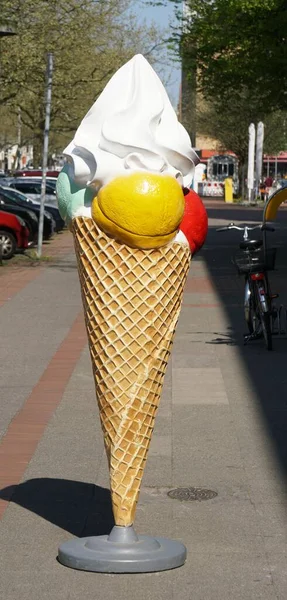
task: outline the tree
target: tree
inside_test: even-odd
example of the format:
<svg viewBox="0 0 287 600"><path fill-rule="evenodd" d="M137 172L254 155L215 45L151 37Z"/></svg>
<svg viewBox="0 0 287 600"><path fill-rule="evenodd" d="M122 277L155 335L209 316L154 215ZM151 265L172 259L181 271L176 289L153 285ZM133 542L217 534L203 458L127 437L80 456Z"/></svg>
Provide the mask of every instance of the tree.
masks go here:
<svg viewBox="0 0 287 600"><path fill-rule="evenodd" d="M185 73L197 71L198 87L204 96L214 101L227 97L231 94L240 96L245 87L252 92L257 102L258 110L269 113L275 110L287 110L287 75L286 71L287 55L287 19L286 0L184 0L149 0L152 5L164 5L171 1L177 8L177 26L172 28L170 40L181 56Z"/></svg>
<svg viewBox="0 0 287 600"><path fill-rule="evenodd" d="M1 22L9 21L17 32L17 36L10 39L2 38L1 43L0 102L16 119L20 109L23 126L30 134L30 139L34 145L35 164L40 162L44 127L44 97L46 62L47 52L52 52L54 56L50 149L56 151L64 147L86 112L101 92L111 75L136 52L150 52L153 47L155 52L159 42L156 30L139 25L130 10L131 0L36 0L2 0L1 9Z"/></svg>
<svg viewBox="0 0 287 600"><path fill-rule="evenodd" d="M287 75L286 71L287 53L287 13L285 0L187 0L188 16L180 42L180 51L184 62L192 68L196 64L199 86L205 98L221 102L231 95L240 99L243 90L248 89L259 112L269 113L276 109L287 110Z"/></svg>

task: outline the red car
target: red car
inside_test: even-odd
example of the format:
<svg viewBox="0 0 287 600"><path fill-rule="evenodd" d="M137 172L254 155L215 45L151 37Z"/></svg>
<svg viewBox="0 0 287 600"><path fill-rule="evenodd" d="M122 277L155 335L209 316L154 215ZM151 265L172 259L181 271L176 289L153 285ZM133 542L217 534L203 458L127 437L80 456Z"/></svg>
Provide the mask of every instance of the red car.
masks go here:
<svg viewBox="0 0 287 600"><path fill-rule="evenodd" d="M0 253L2 248L2 259L10 259L15 253L17 249L26 249L28 246L29 231L23 219L17 216L1 210L0 213Z"/></svg>
<svg viewBox="0 0 287 600"><path fill-rule="evenodd" d="M42 170L30 169L26 169L28 170L21 170L15 171L14 176L17 177L42 177ZM60 172L61 171L51 170L47 170L46 175L46 177L52 177L57 178Z"/></svg>

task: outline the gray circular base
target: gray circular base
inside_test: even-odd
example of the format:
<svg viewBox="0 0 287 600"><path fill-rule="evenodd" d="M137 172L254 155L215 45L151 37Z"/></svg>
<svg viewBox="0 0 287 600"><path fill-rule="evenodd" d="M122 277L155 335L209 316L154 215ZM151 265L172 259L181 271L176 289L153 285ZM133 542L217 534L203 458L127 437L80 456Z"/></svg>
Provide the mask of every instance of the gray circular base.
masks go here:
<svg viewBox="0 0 287 600"><path fill-rule="evenodd" d="M58 558L59 562L66 566L76 569L104 573L133 573L154 572L173 569L183 565L186 559L186 548L182 543L162 538L154 538L143 535L137 535L132 527L121 527L115 526L109 536L105 535L94 537L88 537L69 541L62 544L59 549Z"/></svg>

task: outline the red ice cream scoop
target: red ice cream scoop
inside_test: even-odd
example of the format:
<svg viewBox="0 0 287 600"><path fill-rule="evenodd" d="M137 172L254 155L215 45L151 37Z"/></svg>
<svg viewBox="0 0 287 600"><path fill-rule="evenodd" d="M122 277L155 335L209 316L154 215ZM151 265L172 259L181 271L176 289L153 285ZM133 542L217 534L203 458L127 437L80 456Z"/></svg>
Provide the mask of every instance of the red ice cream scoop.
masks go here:
<svg viewBox="0 0 287 600"><path fill-rule="evenodd" d="M194 255L203 245L207 235L208 227L208 219L206 210L199 195L192 190L189 190L185 195L185 209L183 219L180 224L179 229L185 236L189 244L192 255Z"/></svg>

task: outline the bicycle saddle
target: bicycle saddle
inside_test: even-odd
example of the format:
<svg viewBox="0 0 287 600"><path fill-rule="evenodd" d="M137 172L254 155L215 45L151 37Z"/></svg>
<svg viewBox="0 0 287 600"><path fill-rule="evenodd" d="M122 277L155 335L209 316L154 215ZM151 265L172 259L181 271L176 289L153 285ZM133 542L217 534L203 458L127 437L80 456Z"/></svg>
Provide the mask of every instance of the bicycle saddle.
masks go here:
<svg viewBox="0 0 287 600"><path fill-rule="evenodd" d="M246 240L248 241L244 241L240 242L240 248L244 250L254 250L259 248L262 247L263 243L263 241L261 240Z"/></svg>

